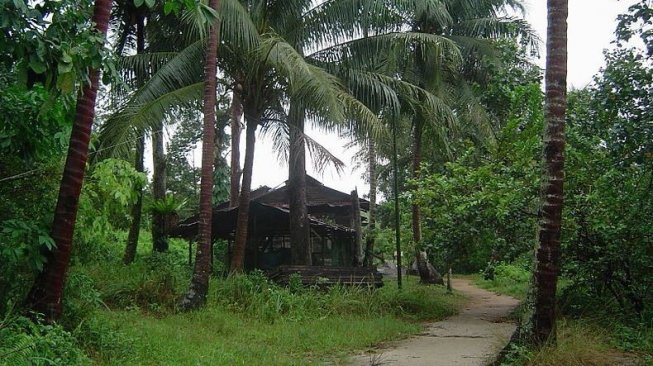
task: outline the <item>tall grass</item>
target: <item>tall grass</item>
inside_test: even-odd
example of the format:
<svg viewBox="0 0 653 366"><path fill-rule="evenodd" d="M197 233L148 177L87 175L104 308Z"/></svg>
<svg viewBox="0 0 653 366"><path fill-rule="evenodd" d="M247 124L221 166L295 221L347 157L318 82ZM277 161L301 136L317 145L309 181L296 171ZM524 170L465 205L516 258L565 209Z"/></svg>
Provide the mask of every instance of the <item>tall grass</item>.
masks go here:
<svg viewBox="0 0 653 366"><path fill-rule="evenodd" d="M421 327L417 320L440 319L455 313L462 301L462 296L449 294L441 287L419 285L411 279L401 292L391 283L378 290L363 288L335 286L329 289L281 287L271 283L263 274L256 273L213 281L208 306L202 310L186 314L170 312L154 316L135 308L115 311L103 310L96 313L95 318L97 322L121 335L130 351L126 352L119 348L90 347L96 363L110 365L178 365L182 364L217 365L297 365L320 364L326 361L341 362L353 351L420 331Z"/></svg>

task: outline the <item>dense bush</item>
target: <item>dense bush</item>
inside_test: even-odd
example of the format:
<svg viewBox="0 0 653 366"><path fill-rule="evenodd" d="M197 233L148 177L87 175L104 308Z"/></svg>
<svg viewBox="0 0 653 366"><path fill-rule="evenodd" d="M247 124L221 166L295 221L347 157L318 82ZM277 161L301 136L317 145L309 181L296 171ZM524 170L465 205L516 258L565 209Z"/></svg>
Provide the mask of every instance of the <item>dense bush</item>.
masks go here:
<svg viewBox="0 0 653 366"><path fill-rule="evenodd" d="M65 366L90 365L90 361L78 345L74 336L59 325L49 325L36 323L25 317L8 315L0 321L0 364L11 366L31 365L38 366L53 366L58 365Z"/></svg>
<svg viewBox="0 0 653 366"><path fill-rule="evenodd" d="M153 253L138 260L126 267L118 258L102 263L97 262L73 269L80 272L83 277L91 278L103 303L110 308L120 309L135 308L156 313L169 312L176 309L178 299L186 288L190 272L187 264L183 263L181 257L173 253Z"/></svg>

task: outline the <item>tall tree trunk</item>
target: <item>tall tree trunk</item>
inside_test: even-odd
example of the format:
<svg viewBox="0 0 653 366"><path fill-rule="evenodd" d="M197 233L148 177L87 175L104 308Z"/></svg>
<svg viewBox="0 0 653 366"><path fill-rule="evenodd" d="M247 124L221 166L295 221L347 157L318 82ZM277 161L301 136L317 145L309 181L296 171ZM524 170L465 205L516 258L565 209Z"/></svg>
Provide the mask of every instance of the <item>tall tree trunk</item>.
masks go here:
<svg viewBox="0 0 653 366"><path fill-rule="evenodd" d="M355 230L354 244L352 256L353 258L353 266L361 266L363 257L362 240L361 218L360 213L360 202L357 190L351 192L352 205L351 206L351 227Z"/></svg>
<svg viewBox="0 0 653 366"><path fill-rule="evenodd" d="M209 30L209 36L206 54L205 67L204 97L203 110L204 117L203 124L202 159L200 192L199 233L194 269L189 290L182 302L182 309L187 310L196 309L205 304L208 292L211 261L210 251L212 242L212 213L213 177L215 146L215 127L216 121L215 110L216 106L217 66L217 54L219 39L220 22L216 21ZM219 6L219 0L210 0L209 7L216 10Z"/></svg>
<svg viewBox="0 0 653 366"><path fill-rule="evenodd" d="M562 220L563 198L564 164L567 67L567 32L568 0L548 0L548 21L546 71L545 80L546 97L543 160L543 176L541 190L543 201L540 213L538 235L539 246L536 256L536 266L534 274L534 310L531 321L533 329L532 340L537 345L542 345L548 341L555 342L555 300L560 258L560 240Z"/></svg>
<svg viewBox="0 0 653 366"><path fill-rule="evenodd" d="M67 157L59 192L52 228L51 235L57 247L46 254L47 260L42 271L37 277L26 300L27 309L44 314L47 321L53 321L60 317L62 310L62 298L66 275L69 264L78 206L88 154L88 149L94 116L99 76L99 70L92 69L89 76L90 84L84 86L77 100L75 120L72 129ZM92 19L97 31L106 36L112 2L109 0L96 0Z"/></svg>
<svg viewBox="0 0 653 366"><path fill-rule="evenodd" d="M373 261L375 238L375 214L377 182L377 175L376 150L375 143L372 138L369 138L368 145L368 156L369 182L370 186L369 197L368 224L368 228L366 238L364 265L368 267L373 266Z"/></svg>
<svg viewBox="0 0 653 366"><path fill-rule="evenodd" d="M238 205L238 199L240 188L240 183L242 172L240 165L240 147L241 125L242 108L241 97L242 87L240 84L236 84L232 94L231 117L231 156L230 179L230 207L234 207Z"/></svg>
<svg viewBox="0 0 653 366"><path fill-rule="evenodd" d="M304 109L296 103L292 103L290 107L289 116L289 172L288 187L289 203L291 259L293 264L302 265L312 265L311 253L310 230L306 198L305 142L303 137L304 131L305 114Z"/></svg>
<svg viewBox="0 0 653 366"><path fill-rule="evenodd" d="M413 238L415 245L415 259L421 282L427 284L444 284L442 277L428 261L427 253L421 249L421 211L419 205L413 201L412 208L412 224ZM413 179L419 179L422 154L422 144L423 124L418 115L415 119L414 128L413 174Z"/></svg>
<svg viewBox="0 0 653 366"><path fill-rule="evenodd" d="M124 264L129 264L134 261L137 249L141 223L143 196L142 187L137 187L137 202L133 205L131 213L132 219L129 231L123 261ZM135 162L135 167L138 172L144 172L144 150L145 140L143 136L140 136L137 142Z"/></svg>
<svg viewBox="0 0 653 366"><path fill-rule="evenodd" d="M158 121L155 126L152 133L153 165L153 180L152 184L153 194L153 199L157 201L165 199L166 191L166 167L164 147L163 128L163 121ZM152 231L153 251L160 252L164 252L168 250L168 242L166 237L165 218L165 213L159 212L152 212Z"/></svg>
<svg viewBox="0 0 653 366"><path fill-rule="evenodd" d="M123 264L129 264L134 261L137 249L141 223L142 209L143 188L139 186L137 189L137 202L133 205L131 213L132 219L128 235L127 242L123 259ZM138 14L137 23L137 33L136 37L137 41L137 54L143 54L145 46L145 40L144 17ZM135 169L139 172L144 172L144 153L145 141L143 136L140 136L137 141L135 161ZM143 75L139 75L137 82L138 86L141 87L144 81Z"/></svg>
<svg viewBox="0 0 653 366"><path fill-rule="evenodd" d="M246 146L241 189L239 200L236 233L230 269L231 273L239 273L243 272L244 266L244 259L248 236L248 229L251 185L253 169L254 154L256 138L256 131L260 117L254 108L245 109L245 118L247 122L246 129Z"/></svg>

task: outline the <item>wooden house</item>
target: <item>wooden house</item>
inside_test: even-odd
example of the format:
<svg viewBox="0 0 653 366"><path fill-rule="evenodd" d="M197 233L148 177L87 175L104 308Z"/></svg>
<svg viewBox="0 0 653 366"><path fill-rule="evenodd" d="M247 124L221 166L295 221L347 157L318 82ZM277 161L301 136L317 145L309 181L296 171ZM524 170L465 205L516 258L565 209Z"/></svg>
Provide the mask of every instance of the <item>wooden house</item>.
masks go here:
<svg viewBox="0 0 653 366"><path fill-rule="evenodd" d="M248 237L244 265L246 271L260 269L269 273L271 277L279 282L287 282L289 274L299 273L307 284L319 282L326 284L336 282L369 284L379 286L381 282L381 276L375 269L360 267L362 253L361 240L361 223L365 221L365 215L360 213L369 210L369 202L358 197L355 191L351 195L328 187L311 177L307 177L306 194L310 225L311 266L291 266L291 259L288 196L288 189L286 185L273 189L264 186L251 192ZM215 239L228 240L230 252L235 236L238 207L230 208L227 201L213 207L212 234ZM199 215L180 222L171 232L171 236L181 237L192 240L197 234Z"/></svg>

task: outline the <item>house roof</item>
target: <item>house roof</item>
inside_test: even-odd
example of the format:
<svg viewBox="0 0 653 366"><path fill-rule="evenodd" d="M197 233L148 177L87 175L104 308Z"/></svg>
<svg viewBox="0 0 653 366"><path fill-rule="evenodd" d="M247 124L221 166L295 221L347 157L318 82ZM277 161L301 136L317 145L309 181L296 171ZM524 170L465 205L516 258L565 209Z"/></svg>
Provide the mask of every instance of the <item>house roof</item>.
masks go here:
<svg viewBox="0 0 653 366"><path fill-rule="evenodd" d="M261 232L280 233L289 231L288 189L287 183L277 189L262 186L250 192L250 213L252 218L256 218L259 222L250 221L250 225L258 225L257 231ZM310 211L322 212L333 211L341 211L349 208L352 204L351 195L326 186L314 178L307 176L306 183L307 205ZM228 239L235 233L238 207L229 207L229 201L218 203L213 208L213 236ZM199 215L197 214L184 220L171 230L169 234L174 237L193 238L198 230ZM325 222L309 215L311 228L322 235L328 233L336 232L348 235L355 232L351 228L344 226ZM359 198L361 210L369 210L369 201Z"/></svg>
<svg viewBox="0 0 653 366"><path fill-rule="evenodd" d="M351 194L345 193L326 186L314 178L306 175L306 199L308 207L316 206L335 207L352 206L352 201ZM282 187L270 190L265 193L251 200L279 207L288 207L288 180ZM362 210L369 210L369 201L359 198L359 203Z"/></svg>
<svg viewBox="0 0 653 366"><path fill-rule="evenodd" d="M250 201L250 226L261 235L282 235L288 233L289 229L289 210L281 207L277 207L261 203L254 201ZM214 208L213 212L212 227L213 236L224 239L229 239L233 237L235 233L238 213L238 207ZM345 226L325 222L309 215L310 228L320 235L324 236L333 234L350 236L354 234L354 230ZM180 237L188 239L195 237L198 231L198 216L196 215L183 221L170 231L170 236L175 237Z"/></svg>

